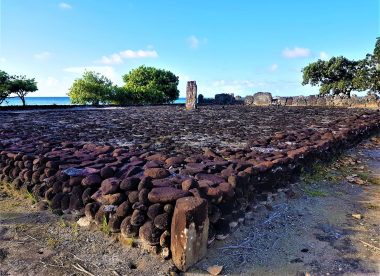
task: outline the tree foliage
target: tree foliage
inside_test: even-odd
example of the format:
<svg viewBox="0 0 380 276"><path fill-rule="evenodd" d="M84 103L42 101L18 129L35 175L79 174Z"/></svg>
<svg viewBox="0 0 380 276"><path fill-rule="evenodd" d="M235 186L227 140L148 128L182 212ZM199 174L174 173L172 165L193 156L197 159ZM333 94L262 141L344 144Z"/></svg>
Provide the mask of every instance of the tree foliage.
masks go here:
<svg viewBox="0 0 380 276"><path fill-rule="evenodd" d="M380 93L380 38L377 38L373 54L367 54L365 58L357 61L348 59L342 56L338 57L333 57L327 61L319 60L310 64L303 69L303 79L302 84L304 85L309 84L313 86L320 86L319 90L321 95L330 94L334 95L343 94L350 96L352 91L366 91L369 93Z"/></svg>
<svg viewBox="0 0 380 276"><path fill-rule="evenodd" d="M101 103L105 104L110 103L115 92L115 87L109 79L102 75L93 71L85 71L82 78L76 79L70 88L68 94L70 101L74 104L85 104L98 105Z"/></svg>
<svg viewBox="0 0 380 276"><path fill-rule="evenodd" d="M313 86L320 85L320 94L324 95L327 94L331 94L335 95L344 94L350 96L351 91L354 89L353 82L354 75L357 62L348 59L342 56L338 57L333 57L327 61L319 60L316 62L310 64L303 69L303 85L309 84Z"/></svg>
<svg viewBox="0 0 380 276"><path fill-rule="evenodd" d="M24 107L26 104L25 100L25 96L31 92L34 92L38 90L37 85L37 84L34 78L30 79L26 78L26 76L22 76L14 75L16 76L12 76L9 85L9 90L11 94L16 94L21 100Z"/></svg>
<svg viewBox="0 0 380 276"><path fill-rule="evenodd" d="M0 70L0 105L10 94L9 89L9 85L10 77L5 71Z"/></svg>
<svg viewBox="0 0 380 276"><path fill-rule="evenodd" d="M169 103L178 98L179 92L177 88L178 84L178 77L169 71L149 67L141 66L124 75L123 78L125 84L122 88L112 84L110 80L96 72L86 71L80 79L76 79L70 89L68 94L72 103L77 104L90 104L94 105L103 104L109 104L109 103L122 105L133 104L152 104Z"/></svg>
<svg viewBox="0 0 380 276"><path fill-rule="evenodd" d="M26 105L25 96L31 92L34 92L38 90L36 82L34 78L30 79L26 78L26 76L22 76L16 75L11 76L4 71L0 71L0 104L8 97L12 94L17 95L21 100L24 106Z"/></svg>
<svg viewBox="0 0 380 276"><path fill-rule="evenodd" d="M141 66L133 70L123 76L123 79L125 83L124 87L128 93L132 93L132 98L138 103L168 103L172 102L177 99L179 95L178 84L178 77L169 71L152 67Z"/></svg>

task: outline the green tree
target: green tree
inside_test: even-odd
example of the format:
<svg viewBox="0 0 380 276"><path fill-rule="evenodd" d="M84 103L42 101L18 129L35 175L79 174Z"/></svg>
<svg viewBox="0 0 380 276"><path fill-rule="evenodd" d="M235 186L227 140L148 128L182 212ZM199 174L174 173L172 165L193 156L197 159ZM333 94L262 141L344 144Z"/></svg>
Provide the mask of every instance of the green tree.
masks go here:
<svg viewBox="0 0 380 276"><path fill-rule="evenodd" d="M10 77L9 84L8 89L9 87L9 92L12 94L16 94L21 100L24 107L26 105L25 98L25 96L31 92L34 92L38 90L37 85L37 84L34 78L30 79L27 79L26 76L21 76L15 75Z"/></svg>
<svg viewBox="0 0 380 276"><path fill-rule="evenodd" d="M355 88L353 82L358 62L350 60L342 56L338 57L333 57L327 61L319 60L316 62L312 63L307 66L302 70L303 74L303 85L309 84L313 86L320 85L320 94L325 95L327 94L338 95L342 93L348 96L350 96L351 91Z"/></svg>
<svg viewBox="0 0 380 276"><path fill-rule="evenodd" d="M380 63L380 37L377 37L376 40L375 46L373 54L373 60L378 66L376 67L379 67Z"/></svg>
<svg viewBox="0 0 380 276"><path fill-rule="evenodd" d="M4 71L0 70L0 106L4 101L10 94L9 90L9 86L10 76Z"/></svg>
<svg viewBox="0 0 380 276"><path fill-rule="evenodd" d="M134 104L138 103L138 100L136 99L136 95L131 91L128 89L124 87L120 87L116 86L115 85L113 93L111 97L111 102L114 104L123 105Z"/></svg>
<svg viewBox="0 0 380 276"><path fill-rule="evenodd" d="M368 91L368 93L380 93L380 72L377 68L376 63L373 56L368 54L366 58L362 60L358 61L358 63L353 82L355 90L360 91Z"/></svg>
<svg viewBox="0 0 380 276"><path fill-rule="evenodd" d="M373 93L374 94L380 94L380 66L379 68L380 60L380 38L377 38L373 54L367 54L365 59L358 61L354 79L353 81L355 88L355 90L360 91L368 91L369 94Z"/></svg>
<svg viewBox="0 0 380 276"><path fill-rule="evenodd" d="M102 103L106 104L111 102L115 91L115 87L109 79L102 75L93 71L85 71L82 78L76 79L70 88L68 94L70 98L71 103L76 104L87 104L98 105Z"/></svg>
<svg viewBox="0 0 380 276"><path fill-rule="evenodd" d="M178 84L178 77L169 71L152 67L141 66L133 70L123 76L123 79L125 83L124 87L133 94L133 98L140 103L168 103L172 102L177 99L179 95Z"/></svg>

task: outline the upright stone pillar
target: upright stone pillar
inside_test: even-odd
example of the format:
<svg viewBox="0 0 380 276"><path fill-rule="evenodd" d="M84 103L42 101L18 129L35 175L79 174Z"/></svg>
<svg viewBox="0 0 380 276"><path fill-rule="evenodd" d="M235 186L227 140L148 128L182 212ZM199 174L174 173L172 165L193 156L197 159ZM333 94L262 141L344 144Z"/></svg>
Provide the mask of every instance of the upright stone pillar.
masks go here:
<svg viewBox="0 0 380 276"><path fill-rule="evenodd" d="M192 110L197 108L197 88L196 81L189 81L187 82L186 93L186 109L188 110Z"/></svg>
<svg viewBox="0 0 380 276"><path fill-rule="evenodd" d="M182 271L186 271L191 266L196 263L207 254L208 235L209 225L207 200L196 197L185 197L177 200L172 220L171 231L171 245L172 259L177 268Z"/></svg>

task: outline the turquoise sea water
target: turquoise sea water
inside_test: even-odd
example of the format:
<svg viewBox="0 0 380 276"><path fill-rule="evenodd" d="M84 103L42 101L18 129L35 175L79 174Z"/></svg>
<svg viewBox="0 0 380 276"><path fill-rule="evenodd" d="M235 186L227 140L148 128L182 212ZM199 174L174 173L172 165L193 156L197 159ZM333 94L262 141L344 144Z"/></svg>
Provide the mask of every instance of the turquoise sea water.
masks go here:
<svg viewBox="0 0 380 276"><path fill-rule="evenodd" d="M26 104L29 105L55 105L53 104L60 105L70 105L70 98L68 97L26 97ZM5 99L7 100L0 105L2 106L15 106L22 105L22 104L21 100L17 97L13 98ZM179 98L173 103L185 103L186 98Z"/></svg>

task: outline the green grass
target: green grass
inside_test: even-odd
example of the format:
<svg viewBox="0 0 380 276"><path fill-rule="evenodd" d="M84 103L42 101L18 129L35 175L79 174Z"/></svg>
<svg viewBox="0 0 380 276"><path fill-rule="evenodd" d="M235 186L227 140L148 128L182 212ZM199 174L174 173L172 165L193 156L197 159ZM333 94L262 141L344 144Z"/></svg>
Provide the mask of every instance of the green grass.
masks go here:
<svg viewBox="0 0 380 276"><path fill-rule="evenodd" d="M110 228L107 222L107 219L105 215L104 214L102 218L101 231L108 235L111 233Z"/></svg>
<svg viewBox="0 0 380 276"><path fill-rule="evenodd" d="M56 239L51 237L49 238L48 238L46 242L47 246L51 248L52 249L56 248L61 242L59 239Z"/></svg>
<svg viewBox="0 0 380 276"><path fill-rule="evenodd" d="M304 191L307 195L314 197L324 197L328 195L329 194L325 192L320 190L314 189L305 188Z"/></svg>
<svg viewBox="0 0 380 276"><path fill-rule="evenodd" d="M64 228L68 227L68 225L63 218L59 218L58 222L58 226L62 228Z"/></svg>
<svg viewBox="0 0 380 276"><path fill-rule="evenodd" d="M30 199L32 201L32 205L33 204L37 203L37 199L36 198L33 194L28 191L26 191L26 198Z"/></svg>

